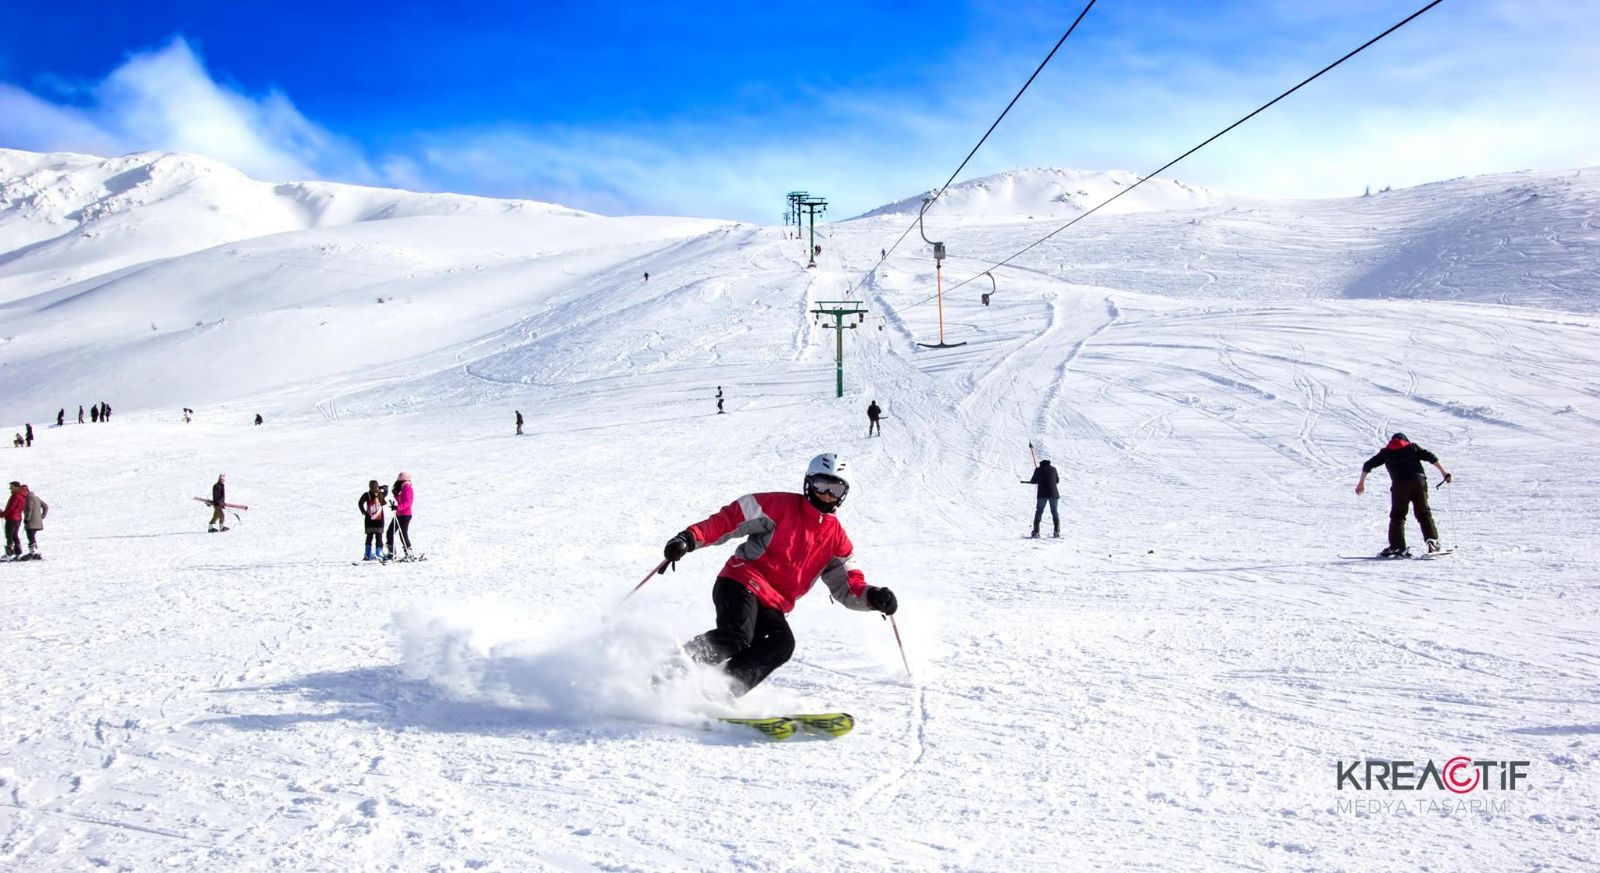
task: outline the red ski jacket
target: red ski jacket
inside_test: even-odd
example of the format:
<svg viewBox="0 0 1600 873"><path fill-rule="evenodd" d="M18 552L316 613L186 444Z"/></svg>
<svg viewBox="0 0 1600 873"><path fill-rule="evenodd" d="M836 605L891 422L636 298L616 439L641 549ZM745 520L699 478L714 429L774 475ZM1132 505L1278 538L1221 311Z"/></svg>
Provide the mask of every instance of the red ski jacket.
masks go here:
<svg viewBox="0 0 1600 873"><path fill-rule="evenodd" d="M5 507L3 515L6 520L19 522L23 520L26 507L27 491L21 490L16 493L11 494Z"/></svg>
<svg viewBox="0 0 1600 873"><path fill-rule="evenodd" d="M742 584L764 605L789 613L796 603L821 577L836 600L853 610L871 610L864 597L866 585L863 573L853 565L853 545L835 516L818 511L801 493L773 492L745 495L708 518L687 528L696 540L696 546L721 543L738 536L746 537L719 574Z"/></svg>

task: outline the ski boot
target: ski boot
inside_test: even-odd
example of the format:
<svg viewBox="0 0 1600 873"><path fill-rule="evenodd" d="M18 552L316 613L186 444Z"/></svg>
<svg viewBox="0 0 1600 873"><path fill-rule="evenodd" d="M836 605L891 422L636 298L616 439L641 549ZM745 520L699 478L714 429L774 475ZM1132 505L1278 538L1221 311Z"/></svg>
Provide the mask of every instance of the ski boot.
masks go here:
<svg viewBox="0 0 1600 873"><path fill-rule="evenodd" d="M218 532L217 526L212 525L208 527L208 533L214 533Z"/></svg>
<svg viewBox="0 0 1600 873"><path fill-rule="evenodd" d="M371 561L375 559L372 548L367 546L364 550L364 554L363 561Z"/></svg>
<svg viewBox="0 0 1600 873"><path fill-rule="evenodd" d="M1061 538L1061 533L1058 523L1053 530L1053 538Z"/></svg>
<svg viewBox="0 0 1600 873"><path fill-rule="evenodd" d="M1038 526L1034 526L1030 534L1030 538L1036 539L1040 538L1040 531Z"/></svg>
<svg viewBox="0 0 1600 873"><path fill-rule="evenodd" d="M220 532L225 532L230 530L229 526L224 525L219 528Z"/></svg>
<svg viewBox="0 0 1600 873"><path fill-rule="evenodd" d="M1428 539L1426 542L1427 551L1430 555L1436 553L1442 550L1442 547L1438 539Z"/></svg>
<svg viewBox="0 0 1600 873"><path fill-rule="evenodd" d="M1386 548L1379 553L1379 557L1389 558L1409 557L1409 548L1404 546L1397 547L1391 546Z"/></svg>

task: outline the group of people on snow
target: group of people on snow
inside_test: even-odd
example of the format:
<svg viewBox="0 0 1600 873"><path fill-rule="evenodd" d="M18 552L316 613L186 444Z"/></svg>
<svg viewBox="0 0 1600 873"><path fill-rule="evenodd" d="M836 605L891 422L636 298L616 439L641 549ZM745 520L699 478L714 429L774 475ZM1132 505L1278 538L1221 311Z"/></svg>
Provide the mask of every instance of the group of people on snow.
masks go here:
<svg viewBox="0 0 1600 873"><path fill-rule="evenodd" d="M24 484L14 480L9 483L10 494L4 510L6 547L4 561L41 559L37 544L38 533L42 530L49 508L47 503ZM19 531L25 529L28 542L28 549L26 555L22 550Z"/></svg>
<svg viewBox="0 0 1600 873"><path fill-rule="evenodd" d="M369 480L368 489L358 497L358 509L363 516L364 544L364 561L413 560L409 528L413 514L414 492L409 472L401 471L392 486L384 486L377 479ZM395 546L397 532L403 555L397 558ZM386 523L386 507L393 510L394 518Z"/></svg>

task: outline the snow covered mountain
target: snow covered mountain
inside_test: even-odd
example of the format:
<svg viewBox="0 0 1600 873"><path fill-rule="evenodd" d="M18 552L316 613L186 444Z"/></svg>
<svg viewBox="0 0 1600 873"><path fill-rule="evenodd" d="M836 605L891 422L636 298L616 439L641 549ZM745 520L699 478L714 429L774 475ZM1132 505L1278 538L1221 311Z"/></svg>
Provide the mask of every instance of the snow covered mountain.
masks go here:
<svg viewBox="0 0 1600 873"><path fill-rule="evenodd" d="M970 220L1015 220L1019 218L1069 218L1081 213L1139 182L1138 174L1127 171L1092 172L1047 168L1003 172L953 184L932 208L933 217ZM1164 179L1152 179L1103 209L1102 214L1124 214L1138 212L1192 209L1255 202L1251 199ZM915 216L930 192L873 209L859 217L866 218L889 215Z"/></svg>
<svg viewBox="0 0 1600 873"><path fill-rule="evenodd" d="M1600 447L1597 171L1504 174L1338 201L1222 203L1096 216L983 278L981 274L1066 219L929 216L950 248L941 301L927 249L908 245L878 263L911 216L902 212L827 225L817 268L783 230L668 217L605 218L538 205L309 185L290 195L173 157L117 162L7 153L0 345L0 434L34 424L35 444L11 451L5 473L49 502L39 560L0 564L0 870L1069 870L1592 869L1599 827L1600 554L1591 531L1600 489L1587 471ZM898 593L895 625L810 593L790 616L795 656L746 698L717 697L715 670L659 690L648 677L714 618L709 589L733 545L704 545L626 599L677 532L749 492L796 489L811 455L843 454L855 478L841 517L868 582ZM1397 429L1438 454L1455 478L1431 498L1448 558L1365 561L1387 542L1384 471L1355 496L1359 466ZM363 563L357 494L405 469L416 483L415 564ZM829 710L857 716L849 737L772 743L711 718ZM1463 759L1482 785L1351 786L1340 772ZM1062 471L1062 539L1031 540L1033 453ZM232 530L209 535L200 497L226 472ZM868 307L838 336L810 313L817 303L847 297ZM110 423L77 425L75 406L105 400L117 410ZM867 436L866 405L885 409L882 436ZM841 338L845 397L833 396Z"/></svg>

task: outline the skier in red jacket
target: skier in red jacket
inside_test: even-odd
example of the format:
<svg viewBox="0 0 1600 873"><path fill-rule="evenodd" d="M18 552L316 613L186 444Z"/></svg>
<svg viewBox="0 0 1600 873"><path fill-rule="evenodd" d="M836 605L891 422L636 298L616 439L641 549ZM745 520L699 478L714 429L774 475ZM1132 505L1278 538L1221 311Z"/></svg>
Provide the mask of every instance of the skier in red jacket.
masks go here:
<svg viewBox="0 0 1600 873"><path fill-rule="evenodd" d="M706 519L691 525L667 542L663 554L674 569L677 561L700 546L720 544L736 537L745 537L716 579L712 593L718 625L688 643L684 649L696 663L723 664L735 695L744 695L790 658L796 643L785 616L820 577L827 585L833 597L849 609L895 614L897 598L888 588L868 586L861 571L854 567L852 543L834 515L850 489L847 465L830 452L812 459L804 477L802 493L772 492L745 495Z"/></svg>

